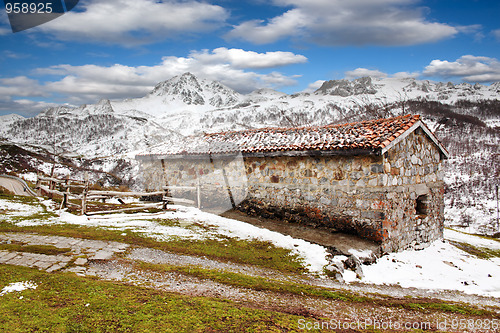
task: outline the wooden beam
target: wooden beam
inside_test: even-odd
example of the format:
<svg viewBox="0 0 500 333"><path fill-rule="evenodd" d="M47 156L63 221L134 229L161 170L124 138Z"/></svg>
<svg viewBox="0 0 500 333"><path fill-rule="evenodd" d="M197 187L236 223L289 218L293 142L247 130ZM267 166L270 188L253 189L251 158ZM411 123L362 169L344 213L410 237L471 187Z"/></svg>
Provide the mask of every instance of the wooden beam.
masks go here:
<svg viewBox="0 0 500 333"><path fill-rule="evenodd" d="M162 195L166 192L162 191L154 192L131 192L109 191L102 191L90 190L92 191L88 191L88 195L91 196L108 196L127 197L131 197L129 196L138 197L147 196Z"/></svg>
<svg viewBox="0 0 500 333"><path fill-rule="evenodd" d="M182 198L173 198L169 197L165 199L168 202L180 203L193 204L193 205L197 203L193 200Z"/></svg>
<svg viewBox="0 0 500 333"><path fill-rule="evenodd" d="M175 190L173 189L184 190L195 190L198 188L195 186L165 186L164 189Z"/></svg>
<svg viewBox="0 0 500 333"><path fill-rule="evenodd" d="M162 207L163 203L159 203L159 204L146 205L120 209L111 210L103 211L87 212L86 215L109 214L112 213L117 213L131 211L146 209L154 208L158 207Z"/></svg>

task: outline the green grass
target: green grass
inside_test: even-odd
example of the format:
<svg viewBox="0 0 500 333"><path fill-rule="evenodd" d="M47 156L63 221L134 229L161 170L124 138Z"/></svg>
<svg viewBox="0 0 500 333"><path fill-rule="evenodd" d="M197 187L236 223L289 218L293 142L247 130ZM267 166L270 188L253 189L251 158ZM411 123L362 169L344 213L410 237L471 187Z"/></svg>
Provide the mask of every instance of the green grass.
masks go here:
<svg viewBox="0 0 500 333"><path fill-rule="evenodd" d="M446 312L461 314L465 315L482 316L495 316L495 314L489 311L480 309L464 304L456 303L452 303L438 302L430 301L432 302L409 303L403 304L402 307L408 309L417 310L424 313L428 313L433 311Z"/></svg>
<svg viewBox="0 0 500 333"><path fill-rule="evenodd" d="M35 233L89 239L115 241L138 246L191 255L202 256L221 260L270 268L284 272L300 274L306 271L301 260L289 250L277 247L268 242L253 240L242 240L231 238L196 240L173 238L169 241L161 242L130 231L115 230L66 224L49 224L33 226L17 226L11 223L0 221L0 232L18 232Z"/></svg>
<svg viewBox="0 0 500 333"><path fill-rule="evenodd" d="M449 230L450 230L467 235L470 235L478 237L483 239L492 240L498 242L500 242L500 239L498 238L491 237L486 235L479 234L475 234L469 233L459 230L448 227L444 227Z"/></svg>
<svg viewBox="0 0 500 333"><path fill-rule="evenodd" d="M10 201L28 204L35 205L40 205L40 203L38 199L34 197L26 196L18 196L13 194L7 190L1 190L1 187L0 189L0 199L8 200Z"/></svg>
<svg viewBox="0 0 500 333"><path fill-rule="evenodd" d="M468 243L455 241L452 240L448 240L450 244L451 244L460 249L464 251L481 259L485 259L496 258L500 257L500 250L496 249L489 249L487 248L474 246Z"/></svg>
<svg viewBox="0 0 500 333"><path fill-rule="evenodd" d="M41 209L41 211L30 215L24 216L7 216L8 221L13 223L25 221L30 220L42 220L57 217L57 214L48 211L45 205L41 204L39 200L34 197L22 196L18 196L10 194L0 191L0 199L2 199L17 203L20 203L39 208Z"/></svg>
<svg viewBox="0 0 500 333"><path fill-rule="evenodd" d="M215 239L211 238L199 240L184 239L179 237L173 237L169 240L161 242L147 237L142 234L129 231L113 230L64 224L48 224L33 226L15 226L16 223L29 220L46 220L58 216L48 210L36 198L13 196L9 194L0 194L0 197L12 201L18 201L40 207L44 211L25 216L8 216L8 220L0 221L0 232L30 232L79 238L114 241L184 254L203 256L216 259L271 268L281 271L295 273L302 273L306 271L300 258L289 250L277 247L271 243L255 240L244 240L218 235ZM159 219L151 220L162 225L185 227L189 229L199 228L207 230L211 228L198 223L186 225L175 220Z"/></svg>
<svg viewBox="0 0 500 333"><path fill-rule="evenodd" d="M412 297L408 299L397 299L390 297L376 294L371 297L361 295L344 290L334 290L303 284L260 277L250 276L243 274L217 270L204 269L199 267L189 266L178 266L155 264L141 262L136 265L142 269L163 272L177 272L182 274L194 276L204 279L209 279L216 282L237 287L252 289L258 291L263 290L281 293L285 293L303 296L309 296L346 302L367 303L375 304L381 306L401 308L416 310L423 313L438 312L448 312L466 315L483 316L491 316L496 314L489 311L480 309L466 304L445 302L429 299L420 299Z"/></svg>
<svg viewBox="0 0 500 333"><path fill-rule="evenodd" d="M312 320L311 318L283 313L249 308L231 302L199 297L188 297L144 288L88 279L66 274L51 274L27 268L4 265L0 267L0 287L19 281L32 281L39 286L35 289L28 289L21 292L8 293L0 297L0 331L7 332L181 332L298 332L298 319Z"/></svg>

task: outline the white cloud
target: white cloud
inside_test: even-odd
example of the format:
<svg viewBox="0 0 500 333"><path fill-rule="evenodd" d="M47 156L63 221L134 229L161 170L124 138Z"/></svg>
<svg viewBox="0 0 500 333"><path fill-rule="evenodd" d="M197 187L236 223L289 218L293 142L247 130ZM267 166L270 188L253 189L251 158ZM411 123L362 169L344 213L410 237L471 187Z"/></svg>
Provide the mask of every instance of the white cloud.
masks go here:
<svg viewBox="0 0 500 333"><path fill-rule="evenodd" d="M49 103L31 100L27 98L33 98L37 99L41 97L49 97L49 95L38 81L24 76L16 76L18 77L4 78L0 78L0 114L11 113L16 113L25 116L33 116L45 108L55 105L53 103Z"/></svg>
<svg viewBox="0 0 500 333"><path fill-rule="evenodd" d="M357 78L369 76L375 78L384 78L388 76L389 75L378 70L372 70L364 68L357 68L357 69L350 71L346 71L345 74L345 78L349 80L351 80Z"/></svg>
<svg viewBox="0 0 500 333"><path fill-rule="evenodd" d="M176 38L187 33L209 32L223 25L229 14L223 7L193 0L182 1L178 0L159 1L151 0L89 0L80 2L77 10L70 11L57 19L40 26L41 30L50 33L63 40L70 40L101 41L129 45L144 44L167 38Z"/></svg>
<svg viewBox="0 0 500 333"><path fill-rule="evenodd" d="M280 39L289 37L302 35L301 30L310 26L310 18L298 9L292 9L279 16L272 19L266 24L264 20L253 20L244 22L239 25L234 27L232 31L226 35L230 38L239 38L247 40L256 44L263 44L272 43Z"/></svg>
<svg viewBox="0 0 500 333"><path fill-rule="evenodd" d="M465 55L460 58L452 62L440 60L433 60L424 70L423 74L429 76L441 77L445 78L456 77L468 82L489 82L500 81L500 62L495 58L469 55Z"/></svg>
<svg viewBox="0 0 500 333"><path fill-rule="evenodd" d="M302 91L302 92L307 93L311 93L315 91L320 88L325 81L326 80L318 80L314 82L309 84L307 88Z"/></svg>
<svg viewBox="0 0 500 333"><path fill-rule="evenodd" d="M31 79L25 76L17 76L19 77L5 78L0 78L0 96L20 96L27 97L25 96L38 97L47 96L43 91L37 80Z"/></svg>
<svg viewBox="0 0 500 333"><path fill-rule="evenodd" d="M421 74L418 72L399 72L392 74L385 73L379 70L375 69L358 68L351 71L345 71L345 78L349 80L355 79L357 78L369 76L373 78L384 78L388 77L399 78L418 78Z"/></svg>
<svg viewBox="0 0 500 333"><path fill-rule="evenodd" d="M6 96L0 96L0 114L6 114L15 113L27 117L31 117L37 114L41 111L50 107L58 106L56 104L30 100L28 99L16 99L14 100Z"/></svg>
<svg viewBox="0 0 500 333"><path fill-rule="evenodd" d="M13 52L9 50L6 50L2 52L2 54L5 58L18 59L22 59L29 58L30 56L30 55L22 53L19 53Z"/></svg>
<svg viewBox="0 0 500 333"><path fill-rule="evenodd" d="M500 40L500 29L496 29L498 30L493 30L492 33L499 42Z"/></svg>
<svg viewBox="0 0 500 333"><path fill-rule="evenodd" d="M390 76L397 78L418 78L421 74L418 72L398 72L393 74Z"/></svg>
<svg viewBox="0 0 500 333"><path fill-rule="evenodd" d="M212 52L205 50L192 52L190 56L203 63L209 64L212 63L227 63L237 68L248 68L259 69L276 67L307 62L307 58L302 55L297 55L291 52L285 52L279 51L273 52L259 53L251 51L247 51L240 49L229 49L223 47L212 50Z"/></svg>
<svg viewBox="0 0 500 333"><path fill-rule="evenodd" d="M460 30L447 24L426 21L423 14L424 9L415 7L413 0L356 0L352 1L338 0L275 0L275 4L282 6L293 6L293 8L267 21L258 20L246 21L236 26L227 34L227 38L237 38L247 40L259 44L271 43L284 38L293 38L309 40L324 45L410 45L433 42L455 35Z"/></svg>
<svg viewBox="0 0 500 333"><path fill-rule="evenodd" d="M264 73L248 70L244 68L264 68L289 65L307 61L306 57L288 52L272 52L260 53L238 49L219 48L212 51L193 51L186 57L169 56L162 58L161 63L151 66L127 66L119 64L108 66L89 65L75 66L65 64L37 69L35 74L57 76L61 78L41 85L35 80L24 77L20 77L0 80L0 96L58 96L58 100L74 104L93 103L103 98L112 99L119 99L141 97L147 94L157 83L187 72L191 72L199 77L218 81L242 93L246 93L259 88L267 87L276 89L285 86L295 85L297 76L290 76L274 71Z"/></svg>

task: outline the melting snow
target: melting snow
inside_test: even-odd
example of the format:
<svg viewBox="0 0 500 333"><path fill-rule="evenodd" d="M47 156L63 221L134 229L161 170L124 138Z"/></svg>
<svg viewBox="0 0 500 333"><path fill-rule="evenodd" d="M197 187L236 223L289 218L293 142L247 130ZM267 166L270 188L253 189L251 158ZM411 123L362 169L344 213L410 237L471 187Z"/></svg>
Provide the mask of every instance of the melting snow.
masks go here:
<svg viewBox="0 0 500 333"><path fill-rule="evenodd" d="M456 290L466 293L500 297L500 258L480 259L465 252L442 240L433 243L422 251L409 250L384 256L372 265L362 265L364 276L362 280L357 279L354 272L346 270L343 276L346 282L358 282L378 284L394 284L404 287L437 290ZM139 232L159 240L167 240L173 236L191 239L204 239L225 236L248 240L256 239L270 242L276 246L289 249L300 257L311 272L321 273L329 263L327 250L322 246L288 236L243 222L222 217L192 208L180 206L172 206L177 210L154 214L116 214L90 217L73 215L62 211L59 217L53 219L51 223L66 223L101 227L124 231ZM500 249L500 242L452 230L446 229L444 233L445 239L464 242L480 248ZM18 209L22 212L31 214L36 207L0 200L0 208ZM163 225L154 219L164 219L178 222L171 225ZM350 251L355 256L364 256L362 252ZM33 224L42 222L29 221Z"/></svg>
<svg viewBox="0 0 500 333"><path fill-rule="evenodd" d="M476 294L496 297L500 297L500 258L494 258L490 260L480 259L467 253L444 241L440 240L433 243L428 247L420 251L409 250L387 255L379 259L375 264L362 266L364 274L363 281L357 280L354 274L343 275L347 282L359 281L364 283L385 284L395 284L407 288L413 287L422 289L443 290L457 290L469 294ZM491 248L499 248L500 243L486 240L476 236L465 234L450 230L446 230L445 238L459 240L473 245Z"/></svg>
<svg viewBox="0 0 500 333"><path fill-rule="evenodd" d="M180 206L171 206L177 210L154 215L148 214L116 214L105 216L97 216L90 218L83 216L77 216L63 212L60 218L63 222L74 224L96 226L143 233L158 240L167 240L173 236L195 239L214 238L221 235L247 240L255 239L270 242L276 246L290 250L304 260L306 267L312 272L321 273L324 266L328 264L327 258L328 253L324 247L262 228L243 222L222 217L192 208ZM174 226L163 226L153 219L167 219L181 222L196 222L206 228L186 228Z"/></svg>
<svg viewBox="0 0 500 333"><path fill-rule="evenodd" d="M25 281L23 282L19 282L11 283L3 288L1 292L0 291L0 296L2 296L8 293L14 292L17 291L22 291L28 289L36 289L38 285L31 281Z"/></svg>

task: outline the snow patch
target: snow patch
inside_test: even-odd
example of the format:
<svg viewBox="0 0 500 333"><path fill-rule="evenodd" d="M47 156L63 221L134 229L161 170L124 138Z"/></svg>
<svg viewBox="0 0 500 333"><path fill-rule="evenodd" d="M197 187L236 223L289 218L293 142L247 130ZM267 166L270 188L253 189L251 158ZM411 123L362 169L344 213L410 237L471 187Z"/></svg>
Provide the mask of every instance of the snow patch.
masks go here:
<svg viewBox="0 0 500 333"><path fill-rule="evenodd" d="M0 296L2 296L8 293L19 291L22 291L28 289L36 289L38 285L31 281L25 281L23 282L19 282L11 283L3 288L1 292L0 291Z"/></svg>
<svg viewBox="0 0 500 333"><path fill-rule="evenodd" d="M461 250L446 242L436 241L422 251L407 250L397 253L392 253L381 258L374 264L362 266L364 277L361 281L347 271L343 278L347 282L359 282L386 285L394 284L406 288L414 288L436 290L457 290L465 293L496 297L500 297L500 261L496 259L492 260L479 259ZM464 241L471 241L469 236ZM472 239L472 244L478 240Z"/></svg>

